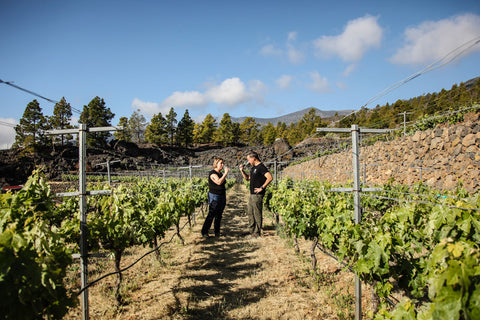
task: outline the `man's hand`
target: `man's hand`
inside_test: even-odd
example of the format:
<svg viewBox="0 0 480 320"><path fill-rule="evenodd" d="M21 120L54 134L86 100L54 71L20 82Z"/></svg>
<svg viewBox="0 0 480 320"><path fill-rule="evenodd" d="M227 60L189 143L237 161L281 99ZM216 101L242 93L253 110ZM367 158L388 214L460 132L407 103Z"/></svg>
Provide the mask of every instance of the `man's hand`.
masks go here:
<svg viewBox="0 0 480 320"><path fill-rule="evenodd" d="M259 187L260 188L254 188L254 192L257 194L261 192L262 192L263 188Z"/></svg>

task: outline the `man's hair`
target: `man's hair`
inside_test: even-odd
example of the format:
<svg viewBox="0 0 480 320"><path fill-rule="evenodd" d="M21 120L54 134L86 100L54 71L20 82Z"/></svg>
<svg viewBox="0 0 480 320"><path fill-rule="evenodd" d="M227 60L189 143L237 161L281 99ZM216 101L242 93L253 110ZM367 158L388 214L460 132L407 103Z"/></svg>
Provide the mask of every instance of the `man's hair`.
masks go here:
<svg viewBox="0 0 480 320"><path fill-rule="evenodd" d="M222 158L218 157L214 157L213 166L213 168L217 168L216 167L218 163L218 162L223 161L224 161Z"/></svg>
<svg viewBox="0 0 480 320"><path fill-rule="evenodd" d="M259 154L254 151L252 150L247 153L247 157L252 157L258 160L259 162L260 160L258 155Z"/></svg>

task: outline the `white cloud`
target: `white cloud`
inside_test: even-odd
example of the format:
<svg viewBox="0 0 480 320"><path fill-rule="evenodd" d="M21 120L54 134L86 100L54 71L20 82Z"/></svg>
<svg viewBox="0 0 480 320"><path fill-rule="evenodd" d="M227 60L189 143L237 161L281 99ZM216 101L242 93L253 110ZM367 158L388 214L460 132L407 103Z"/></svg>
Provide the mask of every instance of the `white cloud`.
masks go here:
<svg viewBox="0 0 480 320"><path fill-rule="evenodd" d="M399 64L422 64L432 62L444 56L456 48L480 35L480 16L472 14L466 14L438 21L427 21L416 27L406 29L404 33L405 39L405 45L397 51L395 55L391 57L390 61ZM480 47L477 46L471 50L480 51Z"/></svg>
<svg viewBox="0 0 480 320"><path fill-rule="evenodd" d="M346 84L340 81L338 82L337 83L337 87L343 90L347 89L348 87Z"/></svg>
<svg viewBox="0 0 480 320"><path fill-rule="evenodd" d="M301 51L296 49L292 44L288 44L287 47L288 48L287 53L288 59L291 63L295 64L299 64L303 62L304 60L304 53Z"/></svg>
<svg viewBox="0 0 480 320"><path fill-rule="evenodd" d="M224 80L221 84L213 87L207 90L205 94L208 98L208 100L217 104L222 105L226 105L231 107L242 103L248 101L251 97L247 90L245 83L235 76L234 78Z"/></svg>
<svg viewBox="0 0 480 320"><path fill-rule="evenodd" d="M196 91L188 91L182 92L176 91L166 99L159 105L162 110L170 110L171 107L200 107L204 106L208 103L206 99L205 95L200 92Z"/></svg>
<svg viewBox="0 0 480 320"><path fill-rule="evenodd" d="M312 84L308 87L313 91L319 93L324 93L329 92L329 85L328 81L326 77L322 77L317 71L309 73L312 81Z"/></svg>
<svg viewBox="0 0 480 320"><path fill-rule="evenodd" d="M265 103L264 102L264 97L268 91L268 87L262 82L259 80L252 80L248 82L249 91L251 94L252 99L261 104Z"/></svg>
<svg viewBox="0 0 480 320"><path fill-rule="evenodd" d="M289 32L288 35L288 41L295 41L297 37L297 32L295 31L291 31L293 32Z"/></svg>
<svg viewBox="0 0 480 320"><path fill-rule="evenodd" d="M276 47L272 44L268 44L261 48L260 53L265 56L275 56L285 58L289 61L294 64L298 64L303 62L305 54L294 46L293 43L297 38L297 31L292 31L287 34L286 48L282 49Z"/></svg>
<svg viewBox="0 0 480 320"><path fill-rule="evenodd" d="M0 149L6 149L10 148L15 141L15 137L16 133L14 128L18 123L17 121L11 118L0 118Z"/></svg>
<svg viewBox="0 0 480 320"><path fill-rule="evenodd" d="M282 89L288 89L290 86L293 80L293 77L289 75L282 75L281 77L276 80L276 85Z"/></svg>
<svg viewBox="0 0 480 320"><path fill-rule="evenodd" d="M279 56L283 54L283 52L281 49L277 49L274 45L270 44L268 44L261 48L260 53L261 54L265 56Z"/></svg>
<svg viewBox="0 0 480 320"><path fill-rule="evenodd" d="M304 60L304 53L301 51L296 49L292 42L296 40L297 36L297 32L293 31L289 32L287 40L287 56L289 61L294 64L299 64L303 62Z"/></svg>
<svg viewBox="0 0 480 320"><path fill-rule="evenodd" d="M378 18L367 15L366 16L349 21L344 29L343 33L337 36L323 36L313 41L313 44L317 51L316 54L321 57L325 56L327 57L332 55L341 57L345 61L356 61L360 60L368 49L379 47L382 39L383 31L377 22Z"/></svg>
<svg viewBox="0 0 480 320"><path fill-rule="evenodd" d="M163 115L165 114L165 110L163 110L159 103L151 102L146 102L141 100L137 98L134 98L131 105L132 109L138 109L143 113L149 116L152 116L159 113L160 111Z"/></svg>
<svg viewBox="0 0 480 320"><path fill-rule="evenodd" d="M357 67L357 65L355 64L352 64L348 65L342 74L344 77L348 77Z"/></svg>
<svg viewBox="0 0 480 320"><path fill-rule="evenodd" d="M144 113L151 116L160 112L164 115L169 112L170 108L201 108L205 107L211 103L215 103L221 107L226 106L232 108L240 104L253 100L263 102L263 97L267 88L260 80L253 80L249 82L248 87L243 81L237 77L233 77L225 80L219 84L208 84L207 88L205 92L195 91L183 91L185 92L176 91L160 103L152 102L145 102L135 97L132 103L132 108L139 109Z"/></svg>

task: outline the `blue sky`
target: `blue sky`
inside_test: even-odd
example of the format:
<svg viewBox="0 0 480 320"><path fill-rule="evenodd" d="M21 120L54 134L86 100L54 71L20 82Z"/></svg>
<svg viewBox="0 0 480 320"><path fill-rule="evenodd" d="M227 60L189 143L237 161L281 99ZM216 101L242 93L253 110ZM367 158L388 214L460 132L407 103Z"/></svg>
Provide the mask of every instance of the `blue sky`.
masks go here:
<svg viewBox="0 0 480 320"><path fill-rule="evenodd" d="M179 121L186 109L198 123L208 113L220 118L225 112L233 116L274 117L310 107L326 110L358 109L384 89L420 70L465 43L480 36L480 0L394 1L224 1L48 1L0 0L0 78L56 101L64 97L75 108L80 110L96 96L102 97L115 116L111 124L116 125L121 116L130 117L134 110L140 109L147 119L161 111L164 116L174 106ZM476 45L446 65L422 75L368 105L369 108L440 90L480 75L480 45ZM45 115L52 115L54 104L0 82L0 148L8 147L14 140L13 126L21 118L27 104L34 99L38 100ZM74 122L80 114L74 112Z"/></svg>

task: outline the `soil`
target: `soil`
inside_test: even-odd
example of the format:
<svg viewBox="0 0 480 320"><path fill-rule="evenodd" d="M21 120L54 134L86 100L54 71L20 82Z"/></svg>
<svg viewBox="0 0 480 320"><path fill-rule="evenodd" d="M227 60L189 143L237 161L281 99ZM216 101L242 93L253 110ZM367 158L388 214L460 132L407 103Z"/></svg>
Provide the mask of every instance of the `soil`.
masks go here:
<svg viewBox="0 0 480 320"><path fill-rule="evenodd" d="M200 232L205 214L205 208L196 211L196 223L189 227L186 219L179 224L184 227L181 232L184 243L170 230L164 238L165 243L161 248L161 262L152 253L123 273L122 293L125 303L117 307L114 296L115 276L105 278L89 289L89 313L91 319L301 319L353 319L355 307L354 275L330 257L316 250L317 266L313 273L310 252L311 242L298 239L299 253L294 248L293 241L287 237L282 229L276 225L273 215L264 211L264 232L261 238L252 238L244 235L248 232L246 211L247 191L243 184L238 184L227 193L227 204L222 221L222 233L221 237L202 238ZM89 266L89 281L113 270L113 258L95 258ZM122 261L122 266L129 266L151 248L135 247L128 250ZM370 290L364 283L362 302L364 316L370 307ZM79 282L78 266L74 265L70 274L70 285L78 290ZM81 311L78 307L71 310L65 319L81 319Z"/></svg>

